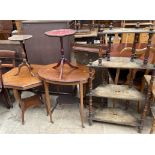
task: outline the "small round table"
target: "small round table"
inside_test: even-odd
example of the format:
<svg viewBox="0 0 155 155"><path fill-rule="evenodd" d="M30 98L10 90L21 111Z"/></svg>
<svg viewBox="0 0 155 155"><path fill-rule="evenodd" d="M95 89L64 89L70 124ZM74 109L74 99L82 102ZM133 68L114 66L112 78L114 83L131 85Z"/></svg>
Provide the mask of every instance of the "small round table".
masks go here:
<svg viewBox="0 0 155 155"><path fill-rule="evenodd" d="M55 69L60 66L61 70L60 68L60 74L59 78L61 79L63 75L63 67L65 63L67 64L72 68L77 68L77 66L72 65L64 56L64 52L63 41L63 37L68 36L74 35L76 32L75 30L69 29L60 29L56 30L53 30L45 32L46 35L50 37L59 37L60 39L61 49L60 54L61 52L61 58L58 63L59 64L57 64L54 66L53 66Z"/></svg>
<svg viewBox="0 0 155 155"><path fill-rule="evenodd" d="M22 54L23 60L23 62L19 65L18 70L19 71L15 74L18 75L19 74L22 67L25 66L29 69L29 71L33 77L34 75L32 72L32 68L29 63L28 60L27 54L24 41L29 39L32 38L32 35L14 35L10 37L9 36L8 40L15 41L19 41L21 46L23 50Z"/></svg>
<svg viewBox="0 0 155 155"><path fill-rule="evenodd" d="M83 84L87 83L89 78L89 68L85 66L78 65L78 68L76 69L72 68L67 65L64 65L64 68L63 77L61 80L59 77L59 71L53 68L56 64L50 64L52 65L48 65L48 67L43 69L40 69L38 72L39 77L43 80L44 84L46 100L48 111L48 112L50 116L50 121L52 122L51 102L50 100L49 91L49 87L48 89L50 82L51 84L64 85L79 85L80 91L79 89L80 97L80 114L82 127L84 127L83 116Z"/></svg>

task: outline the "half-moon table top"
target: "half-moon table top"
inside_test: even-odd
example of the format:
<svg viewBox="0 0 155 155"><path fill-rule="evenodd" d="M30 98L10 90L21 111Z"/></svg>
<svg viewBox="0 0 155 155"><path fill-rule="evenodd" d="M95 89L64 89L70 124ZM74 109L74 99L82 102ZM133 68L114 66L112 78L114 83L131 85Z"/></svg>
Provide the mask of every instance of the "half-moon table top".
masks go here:
<svg viewBox="0 0 155 155"><path fill-rule="evenodd" d="M60 77L60 67L55 69L52 67L56 66L56 62L55 64L51 64L46 66L47 67L43 69L39 69L38 74L39 77L43 80L50 83L50 82L53 83L51 82L60 83L74 83L78 82L87 83L89 76L89 68L85 66L80 65L76 65L79 67L77 69L73 68L72 68L66 64L64 66L63 70L63 74L62 79L58 78Z"/></svg>
<svg viewBox="0 0 155 155"><path fill-rule="evenodd" d="M27 40L33 37L31 36L33 35L14 35L10 37L9 36L8 40L15 41L22 41Z"/></svg>
<svg viewBox="0 0 155 155"><path fill-rule="evenodd" d="M76 31L71 29L59 29L57 30L53 30L45 32L45 33L47 36L56 37L61 37L73 35L77 32Z"/></svg>

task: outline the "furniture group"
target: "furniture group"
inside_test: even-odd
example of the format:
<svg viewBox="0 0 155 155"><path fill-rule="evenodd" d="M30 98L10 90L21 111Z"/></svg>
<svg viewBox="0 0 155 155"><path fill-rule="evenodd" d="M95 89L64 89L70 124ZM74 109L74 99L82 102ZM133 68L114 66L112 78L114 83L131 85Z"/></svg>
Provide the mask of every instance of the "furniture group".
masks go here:
<svg viewBox="0 0 155 155"><path fill-rule="evenodd" d="M19 41L23 50L23 60L19 67L16 67L2 75L2 81L4 89L12 89L16 100L18 102L21 109L22 120L22 124L24 124L24 113L26 109L32 106L38 106L42 102L42 96L39 94L35 94L27 98L22 98L21 93L23 90L36 89L41 86L44 86L45 98L45 106L51 122L53 122L52 114L56 106L51 103L51 99L49 91L49 86L52 84L58 86L79 86L79 91L80 101L79 106L81 122L82 127L84 127L84 114L83 110L84 98L88 98L88 121L90 126L95 122L100 122L116 124L137 127L138 132L142 132L145 121L145 116L151 111L154 119L150 133L153 133L153 129L155 128L155 109L153 105L154 97L154 86L155 70L154 62L150 60L150 56L154 61L154 48L152 44L152 39L155 32L151 25L149 29L142 29L138 27L134 28L114 28L111 24L108 29L103 27L99 32L97 28L92 29L92 35L88 34L77 34L75 30L65 29L54 30L45 32L46 37L59 37L61 46L60 50L61 58L59 62L46 65L30 64L28 60L24 42L32 37L31 35L14 35L8 39L12 41ZM66 59L63 44L63 37L73 35L77 38L90 36L100 39L97 44L87 46L76 43L73 44L73 51L87 51L98 54L98 59L94 61L90 60L88 65L82 65L74 63L72 64ZM108 84L102 82L99 86L95 87L93 85L93 81L95 77L95 70L99 68L102 70L107 69L108 71L111 69L116 69L116 74L114 80L111 79ZM126 38L129 34L133 34L133 41L129 44L123 44L120 51L120 56L113 54L113 50L118 45L120 41L119 37L126 34ZM94 97L111 99L112 106L108 106L101 109L95 109ZM150 75L144 75L140 89L139 89L133 84L137 73L141 71L141 70ZM128 109L131 100L132 103L137 103L137 108L140 113L137 118L132 116L134 115L130 113ZM128 73L126 82L122 84L119 83L119 78L122 70L128 70ZM139 41L140 35L145 33L147 36L147 40L142 48L137 47ZM115 101L122 100L126 107L126 109L118 108ZM84 90L88 82L88 92ZM122 53L129 53L123 57ZM110 74L107 74L108 79Z"/></svg>

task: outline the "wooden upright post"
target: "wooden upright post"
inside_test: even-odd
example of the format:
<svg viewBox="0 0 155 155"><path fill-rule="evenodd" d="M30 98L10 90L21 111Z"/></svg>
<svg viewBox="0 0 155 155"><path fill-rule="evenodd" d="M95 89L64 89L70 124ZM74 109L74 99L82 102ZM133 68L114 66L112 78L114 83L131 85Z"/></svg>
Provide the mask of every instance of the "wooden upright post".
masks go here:
<svg viewBox="0 0 155 155"><path fill-rule="evenodd" d="M92 60L90 60L89 63L89 119L88 117L89 121L89 125L92 125L92 116L93 112L92 103L92 80L93 76L92 67Z"/></svg>
<svg viewBox="0 0 155 155"><path fill-rule="evenodd" d="M107 53L107 61L110 61L110 57L111 47L112 40L111 42L112 36L112 34L109 34L109 43L108 41L109 47ZM109 28L111 31L113 27L112 22L109 27Z"/></svg>
<svg viewBox="0 0 155 155"><path fill-rule="evenodd" d="M149 36L148 40L147 49L145 53L144 60L143 64L144 64L145 67L147 65L150 52L151 42L153 34L152 31L153 31L153 27L151 24L150 29Z"/></svg>

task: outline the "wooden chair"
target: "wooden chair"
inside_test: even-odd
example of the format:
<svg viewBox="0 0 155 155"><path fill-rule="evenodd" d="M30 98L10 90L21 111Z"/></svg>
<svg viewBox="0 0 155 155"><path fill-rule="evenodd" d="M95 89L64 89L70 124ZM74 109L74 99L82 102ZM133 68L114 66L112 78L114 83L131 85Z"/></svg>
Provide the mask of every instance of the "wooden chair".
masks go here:
<svg viewBox="0 0 155 155"><path fill-rule="evenodd" d="M11 68L15 67L16 64L15 63L16 52L15 51L7 50L0 50L0 58L2 61L2 69L3 67L6 68Z"/></svg>
<svg viewBox="0 0 155 155"><path fill-rule="evenodd" d="M11 20L0 20L0 40L3 39L7 40L10 35L11 37L11 35L13 28L13 24Z"/></svg>
<svg viewBox="0 0 155 155"><path fill-rule="evenodd" d="M12 107L11 101L8 93L8 90L3 87L2 75L4 71L2 72L2 69L11 69L11 68L15 67L15 56L16 52L15 51L5 50L0 50L0 93L2 93L2 95L3 95L5 99L5 103L7 107L8 108Z"/></svg>
<svg viewBox="0 0 155 155"><path fill-rule="evenodd" d="M10 109L11 105L10 102L11 104L10 99L8 93L6 89L4 89L2 79L2 67L1 63L2 63L0 59L0 94L2 94L4 99L5 99L5 103L8 109L9 107Z"/></svg>

